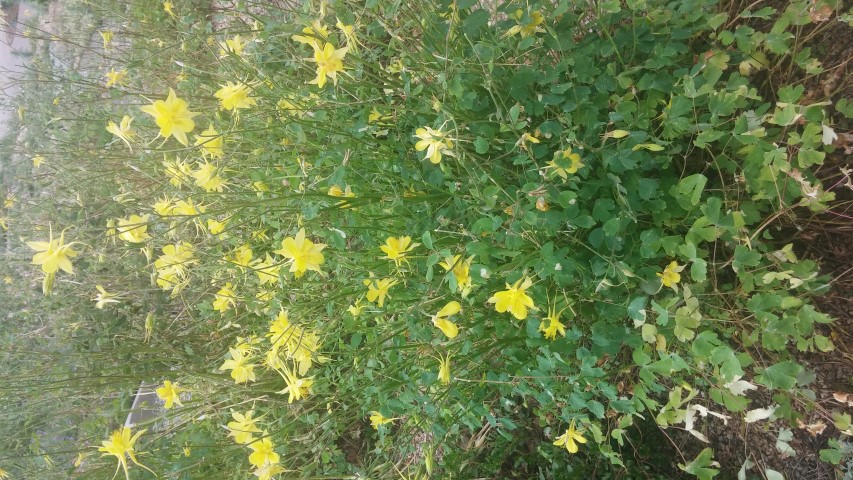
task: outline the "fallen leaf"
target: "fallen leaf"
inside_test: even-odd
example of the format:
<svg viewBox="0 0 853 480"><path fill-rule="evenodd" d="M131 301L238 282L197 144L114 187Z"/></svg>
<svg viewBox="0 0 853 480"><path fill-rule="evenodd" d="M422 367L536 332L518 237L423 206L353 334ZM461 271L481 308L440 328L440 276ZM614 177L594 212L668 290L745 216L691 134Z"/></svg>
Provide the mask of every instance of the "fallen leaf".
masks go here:
<svg viewBox="0 0 853 480"><path fill-rule="evenodd" d="M734 395L739 396L743 396L749 390L754 390L758 388L757 386L745 380L741 380L742 376L735 376L731 382L724 384L724 387L728 389Z"/></svg>
<svg viewBox="0 0 853 480"><path fill-rule="evenodd" d="M764 408L754 409L747 412L744 419L745 423L752 423L769 418L774 413L778 406L770 406L772 407Z"/></svg>
<svg viewBox="0 0 853 480"><path fill-rule="evenodd" d="M826 428L826 424L822 421L818 421L814 423L810 424L806 424L798 419L797 421L799 428L807 430L812 436L816 436L822 433Z"/></svg>

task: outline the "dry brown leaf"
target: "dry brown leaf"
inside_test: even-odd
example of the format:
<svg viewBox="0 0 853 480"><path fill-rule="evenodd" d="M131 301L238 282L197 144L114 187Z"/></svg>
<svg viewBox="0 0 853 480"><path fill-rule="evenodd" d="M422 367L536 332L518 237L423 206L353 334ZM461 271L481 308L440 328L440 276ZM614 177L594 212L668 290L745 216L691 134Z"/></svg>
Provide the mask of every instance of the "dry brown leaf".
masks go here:
<svg viewBox="0 0 853 480"><path fill-rule="evenodd" d="M853 395L847 393L839 392L834 392L833 397L837 402L841 403L845 403L849 406L853 407Z"/></svg>
<svg viewBox="0 0 853 480"><path fill-rule="evenodd" d="M810 424L806 424L798 419L797 422L799 428L806 430L814 437L822 433L826 428L826 424L820 420L814 423Z"/></svg>

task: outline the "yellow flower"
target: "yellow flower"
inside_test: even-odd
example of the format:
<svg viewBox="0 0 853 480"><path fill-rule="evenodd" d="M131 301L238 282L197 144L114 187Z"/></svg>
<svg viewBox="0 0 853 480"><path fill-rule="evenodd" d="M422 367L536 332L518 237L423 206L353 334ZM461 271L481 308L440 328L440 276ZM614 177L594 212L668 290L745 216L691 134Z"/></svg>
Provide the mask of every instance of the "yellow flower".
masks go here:
<svg viewBox="0 0 853 480"><path fill-rule="evenodd" d="M252 472L259 480L272 480L273 477L279 474L288 471L279 464L268 463L263 466L258 468Z"/></svg>
<svg viewBox="0 0 853 480"><path fill-rule="evenodd" d="M122 218L118 219L118 225L116 230L120 239L129 243L141 243L151 238L147 232L149 217L151 216L147 214L141 216L133 214L126 218Z"/></svg>
<svg viewBox="0 0 853 480"><path fill-rule="evenodd" d="M183 406L180 400L179 393L183 390L175 383L174 385L170 380L165 380L163 386L155 390L156 395L165 402L164 408L168 410L172 408L174 403L179 406Z"/></svg>
<svg viewBox="0 0 853 480"><path fill-rule="evenodd" d="M244 415L237 412L232 412L232 417L235 421L227 423L227 427L229 430L229 436L233 437L235 442L239 444L248 444L255 440L255 439L252 433L261 433L261 431L256 425L257 419L252 419L254 412L253 410L249 410Z"/></svg>
<svg viewBox="0 0 853 480"><path fill-rule="evenodd" d="M227 282L215 295L215 299L212 304L214 309L220 313L224 313L231 308L236 307L236 298L230 282Z"/></svg>
<svg viewBox="0 0 853 480"><path fill-rule="evenodd" d="M119 468L123 468L126 478L129 480L128 466L126 457L129 457L133 463L153 473L155 473L137 461L135 454L134 445L138 439L146 430L144 429L131 436L131 428L124 427L113 432L109 439L102 442L102 446L97 449L101 452L105 453L101 456L111 455L116 457L118 461L116 472L117 475Z"/></svg>
<svg viewBox="0 0 853 480"><path fill-rule="evenodd" d="M260 468L267 464L277 464L280 460L279 454L274 451L275 447L271 439L267 436L267 432L264 432L265 437L261 439L256 440L248 445L252 452L249 457L249 462L256 467Z"/></svg>
<svg viewBox="0 0 853 480"><path fill-rule="evenodd" d="M474 256L470 257L463 261L461 255L456 255L451 258L449 257L438 264L447 271L452 271L457 284L457 288L463 298L467 297L473 287L472 280L470 273L470 269Z"/></svg>
<svg viewBox="0 0 853 480"><path fill-rule="evenodd" d="M336 26L342 33L346 39L347 47L354 52L358 51L357 47L358 43L357 39L355 35L355 25L345 25L340 19L336 18Z"/></svg>
<svg viewBox="0 0 853 480"><path fill-rule="evenodd" d="M540 322L539 331L544 332L544 338L552 340L556 339L556 334L559 332L561 336L565 336L565 325L560 320L560 316L565 309L558 312L556 312L556 306L552 304L549 308L548 315ZM548 322L546 326L546 321Z"/></svg>
<svg viewBox="0 0 853 480"><path fill-rule="evenodd" d="M306 27L302 31L305 35L293 35L291 38L295 41L309 45L316 51L321 50L320 41L325 41L329 35L328 28L321 24L319 20L312 22L311 26Z"/></svg>
<svg viewBox="0 0 853 480"><path fill-rule="evenodd" d="M112 121L108 122L106 130L120 139L126 144L132 153L131 139L134 135L130 127L133 117L126 115L124 115L119 125Z"/></svg>
<svg viewBox="0 0 853 480"><path fill-rule="evenodd" d="M219 57L226 57L229 53L233 53L238 56L242 56L244 49L248 43L243 41L242 36L238 34L230 39L226 39L224 43L220 45L222 46L219 52Z"/></svg>
<svg viewBox="0 0 853 480"><path fill-rule="evenodd" d="M73 267L70 259L78 254L70 247L74 242L67 244L64 241L64 229L60 236L60 239L54 240L52 236L52 228L47 242L39 241L27 242L27 245L32 249L37 252L33 257L32 264L41 266L42 271L47 274L53 274L60 269L70 274L73 274Z"/></svg>
<svg viewBox="0 0 853 480"><path fill-rule="evenodd" d="M488 299L488 303L495 303L496 310L500 313L509 311L516 319L522 320L526 318L528 314L528 309L535 309L532 298L527 295L526 290L532 285L532 281L529 277L524 277L511 286L506 283L506 290L498 292Z"/></svg>
<svg viewBox="0 0 853 480"><path fill-rule="evenodd" d="M432 321L433 325L440 329L449 339L455 338L458 334L458 329L457 325L450 321L447 317L457 314L461 311L461 306L459 302L455 301L451 301L444 306L437 314L432 317Z"/></svg>
<svg viewBox="0 0 853 480"><path fill-rule="evenodd" d="M271 324L267 334L273 350L277 352L283 349L287 357L295 361L298 365L298 373L303 376L313 364L314 358L318 351L321 343L317 334L290 322L286 311L282 310ZM322 357L317 360L323 362Z"/></svg>
<svg viewBox="0 0 853 480"><path fill-rule="evenodd" d="M541 142L536 136L529 133L525 132L516 143L516 146L520 146L522 148L527 149L528 147L527 142L538 144Z"/></svg>
<svg viewBox="0 0 853 480"><path fill-rule="evenodd" d="M676 292L678 289L677 285L681 279L680 272L686 267L682 266L679 266L676 261L672 261L663 271L655 274L661 278L661 282L663 286L673 288Z"/></svg>
<svg viewBox="0 0 853 480"><path fill-rule="evenodd" d="M203 157L222 158L224 151L224 137L218 133L212 125L208 125L210 126L198 136L196 140L195 145L200 147L201 152Z"/></svg>
<svg viewBox="0 0 853 480"><path fill-rule="evenodd" d="M102 36L103 43L103 47L105 50L108 49L111 43L112 39L114 35L114 32L110 31L99 31L101 38Z"/></svg>
<svg viewBox="0 0 853 480"><path fill-rule="evenodd" d="M206 222L209 231L212 235L216 235L221 234L227 224L227 220L219 221L210 217Z"/></svg>
<svg viewBox="0 0 853 480"><path fill-rule="evenodd" d="M195 124L192 119L198 113L189 111L187 102L177 97L173 89L169 88L169 93L166 100L156 100L150 105L141 107L141 111L153 116L157 125L160 129L159 135L167 139L172 135L184 146L188 145L186 134L194 130Z"/></svg>
<svg viewBox="0 0 853 480"><path fill-rule="evenodd" d="M438 378L443 385L448 385L451 379L450 368L450 363L451 355L447 354L446 356L439 359L439 369Z"/></svg>
<svg viewBox="0 0 853 480"><path fill-rule="evenodd" d="M371 411L370 414L369 419L373 428L378 430L379 426L391 423L396 419L394 418L388 418L383 415L377 411Z"/></svg>
<svg viewBox="0 0 853 480"><path fill-rule="evenodd" d="M548 162L546 169L551 169L551 175L555 174L561 177L564 181L568 179L568 175L577 173L582 168L585 166L582 162L579 154L572 152L571 148L566 149L555 153L554 159Z"/></svg>
<svg viewBox="0 0 853 480"><path fill-rule="evenodd" d="M368 286L368 291L366 295L367 300L371 302L376 302L379 307L383 307L384 303L386 297L391 298L388 292L391 287L399 283L397 280L387 278L380 280L363 280L364 285Z"/></svg>
<svg viewBox="0 0 853 480"><path fill-rule="evenodd" d="M337 49L330 43L326 43L322 49L315 47L314 59L309 59L317 64L316 72L318 77L308 83L318 85L319 88L323 88L327 81L327 77L333 80L335 86L337 83L337 72L344 71L343 60L348 51L348 47Z"/></svg>
<svg viewBox="0 0 853 480"><path fill-rule="evenodd" d="M257 263L253 268L259 279L260 285L269 284L273 284L278 281L281 265L276 262L269 254L266 254L265 260Z"/></svg>
<svg viewBox="0 0 853 480"><path fill-rule="evenodd" d="M531 22L524 24L519 24L514 26L504 33L503 37L513 36L520 33L522 38L539 33L546 31L540 26L545 21L544 16L538 11L533 11L530 17ZM515 13L516 20L520 20L523 15L523 11L519 9Z"/></svg>
<svg viewBox="0 0 853 480"><path fill-rule="evenodd" d="M40 155L37 155L32 158L32 162L35 168L38 169L43 163L46 160L44 156Z"/></svg>
<svg viewBox="0 0 853 480"><path fill-rule="evenodd" d="M435 130L429 127L416 128L415 136L419 139L415 145L416 151L422 151L426 150L426 155L423 159L428 159L431 163L436 164L440 163L442 159L442 155L452 155L453 141L445 136L449 133L439 130Z"/></svg>
<svg viewBox="0 0 853 480"><path fill-rule="evenodd" d="M169 179L169 183L177 188L181 188L184 182L188 180L191 170L190 164L179 159L172 161L163 160L162 164L165 168L165 172L164 172Z"/></svg>
<svg viewBox="0 0 853 480"><path fill-rule="evenodd" d="M112 87L116 85L123 85L126 77L128 73L126 69L123 69L116 71L115 68L111 68L111 70L105 74L106 80L105 86L108 88Z"/></svg>
<svg viewBox="0 0 853 480"><path fill-rule="evenodd" d="M112 303L119 303L119 300L116 300L117 295L108 293L101 285L96 285L96 288L99 292L94 299L96 303L95 307L98 309L103 309L107 304Z"/></svg>
<svg viewBox="0 0 853 480"><path fill-rule="evenodd" d="M324 261L324 257L321 252L327 246L324 244L315 244L311 241L305 238L305 231L303 227L297 234L295 238L289 237L282 240L282 248L273 252L291 260L290 265L290 270L297 278L301 276L308 270L312 270L321 273L320 266Z"/></svg>
<svg viewBox="0 0 853 480"><path fill-rule="evenodd" d="M186 268L197 261L194 258L194 250L193 245L183 241L178 243L167 245L162 248L162 254L154 262L154 267L157 272L156 284L165 290L172 289L174 295L183 288L187 274Z"/></svg>
<svg viewBox="0 0 853 480"><path fill-rule="evenodd" d="M282 376L286 384L286 388L278 393L283 394L287 393L289 396L288 403L293 403L294 400L299 400L307 397L312 394L313 377L300 378L293 370L282 364L282 369L278 370L280 375Z"/></svg>
<svg viewBox="0 0 853 480"><path fill-rule="evenodd" d="M236 349L230 347L229 351L232 358L225 361L219 368L219 370L231 370L231 378L235 380L235 383L246 383L250 381L255 381L256 377L254 371L255 364L247 364L248 356L247 354L242 353Z"/></svg>
<svg viewBox="0 0 853 480"><path fill-rule="evenodd" d="M588 441L583 437L581 432L578 432L575 428L575 422L574 418L571 422L569 427L563 435L559 436L553 444L557 446L565 446L568 452L572 454L578 452L578 447L577 443L585 444Z"/></svg>
<svg viewBox="0 0 853 480"><path fill-rule="evenodd" d="M217 168L214 164L210 164L206 160L199 163L197 169L190 172L190 175L195 179L195 185L203 189L208 192L222 192L226 183L217 173Z"/></svg>
<svg viewBox="0 0 853 480"><path fill-rule="evenodd" d="M173 18L177 18L177 17L173 10L173 6L172 1L168 0L163 2L163 10Z"/></svg>
<svg viewBox="0 0 853 480"><path fill-rule="evenodd" d="M348 307L347 310L353 317L357 317L361 315L361 314L367 307L367 305L361 305L361 297L356 302Z"/></svg>
<svg viewBox="0 0 853 480"><path fill-rule="evenodd" d="M254 97L249 96L249 87L243 83L233 83L229 81L213 94L216 98L220 99L220 105L221 109L235 112L239 109L249 108L256 105L256 101Z"/></svg>
<svg viewBox="0 0 853 480"><path fill-rule="evenodd" d="M407 236L402 236L400 237L387 237L385 245L381 245L380 248L386 254L388 259L393 260L397 267L400 267L402 261L406 261L406 255L416 247L420 245L419 243L412 243L411 237Z"/></svg>
<svg viewBox="0 0 853 480"><path fill-rule="evenodd" d="M5 470L1 468L0 469L0 480L5 480L10 478L10 474Z"/></svg>

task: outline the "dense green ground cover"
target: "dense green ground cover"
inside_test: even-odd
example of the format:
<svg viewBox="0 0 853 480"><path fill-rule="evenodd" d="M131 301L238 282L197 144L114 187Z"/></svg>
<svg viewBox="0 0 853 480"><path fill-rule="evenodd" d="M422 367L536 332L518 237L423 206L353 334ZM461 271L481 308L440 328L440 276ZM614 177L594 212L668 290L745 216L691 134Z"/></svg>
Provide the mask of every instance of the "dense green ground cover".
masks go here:
<svg viewBox="0 0 853 480"><path fill-rule="evenodd" d="M827 209L835 196L812 173L834 149L834 122L851 112L846 104L805 97L802 85L766 85L766 69L780 64L804 75L820 75L822 66L799 41L800 27L817 21L851 22L836 1L793 1L784 10L728 11L709 1L412 2L318 2L292 7L286 2L71 2L67 15L79 24L63 33L29 30L38 47L18 110L21 132L8 142L3 167L4 314L2 337L0 467L13 478L108 478L116 468L135 478L424 478L666 478L681 472L708 480L719 471L704 433L710 422L742 422L777 431L781 443L817 400L796 352L832 350L832 339L816 333L814 325L833 321L810 304L828 286L817 265L773 238L778 219ZM165 407L158 421L121 429L140 381L154 386ZM821 456L833 464L846 462L851 418L840 410L833 420L839 441ZM659 449L671 434L686 454L669 458ZM778 472L746 463L743 475L775 479ZM751 18L768 24L764 31L746 25Z"/></svg>

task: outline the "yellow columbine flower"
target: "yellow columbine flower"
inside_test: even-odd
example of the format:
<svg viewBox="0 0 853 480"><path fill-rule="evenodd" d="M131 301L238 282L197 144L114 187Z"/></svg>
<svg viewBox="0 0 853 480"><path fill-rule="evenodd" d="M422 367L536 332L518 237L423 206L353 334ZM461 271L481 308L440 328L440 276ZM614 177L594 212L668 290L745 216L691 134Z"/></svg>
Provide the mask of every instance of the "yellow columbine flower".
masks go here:
<svg viewBox="0 0 853 480"><path fill-rule="evenodd" d="M150 105L141 107L141 111L154 117L156 123L160 129L159 135L167 139L172 135L184 146L188 145L186 134L191 132L196 125L192 119L198 113L189 111L187 102L177 97L173 89L169 88L169 93L166 100L156 100Z"/></svg>
<svg viewBox="0 0 853 480"><path fill-rule="evenodd" d="M266 463L263 467L258 467L251 473L259 479L257 480L272 480L275 476L279 474L288 471L279 464L270 463Z"/></svg>
<svg viewBox="0 0 853 480"><path fill-rule="evenodd" d="M163 386L155 390L156 395L165 402L164 408L168 410L172 408L175 403L179 406L183 406L180 400L179 393L184 390L175 383L173 384L170 380L165 380Z"/></svg>
<svg viewBox="0 0 853 480"><path fill-rule="evenodd" d="M109 293L100 285L96 285L96 288L99 292L94 299L96 303L95 307L98 309L103 309L107 304L112 303L119 303L119 300L116 300L117 295Z"/></svg>
<svg viewBox="0 0 853 480"><path fill-rule="evenodd" d="M663 271L655 274L661 278L661 282L663 286L673 288L673 290L678 291L677 285L681 279L680 272L686 267L682 266L679 266L676 261L672 261Z"/></svg>
<svg viewBox="0 0 853 480"><path fill-rule="evenodd" d="M73 267L70 259L78 254L70 247L74 242L67 244L64 241L64 229L60 236L60 239L54 240L52 236L52 228L47 242L39 241L27 242L27 245L32 249L37 252L33 257L32 264L41 266L42 271L47 274L54 274L60 269L70 274L73 274Z"/></svg>
<svg viewBox="0 0 853 480"><path fill-rule="evenodd" d="M275 445L269 437L267 432L264 432L265 437L261 439L256 440L248 445L252 452L249 456L249 462L256 467L260 468L267 464L277 464L280 460L279 454L274 451Z"/></svg>
<svg viewBox="0 0 853 480"><path fill-rule="evenodd" d="M582 433L577 431L575 427L575 422L574 418L571 422L569 427L563 435L559 436L553 444L557 446L565 446L568 452L573 454L578 451L578 447L577 443L585 444L587 441L582 435Z"/></svg>
<svg viewBox="0 0 853 480"><path fill-rule="evenodd" d="M195 179L195 185L203 189L208 192L222 192L226 183L217 173L217 168L214 164L208 163L206 160L199 163L197 169L190 172L190 175Z"/></svg>
<svg viewBox="0 0 853 480"><path fill-rule="evenodd" d="M357 39L355 35L355 25L346 25L338 18L336 18L336 26L342 33L346 39L347 47L354 52L358 51L357 47L358 43Z"/></svg>
<svg viewBox="0 0 853 480"><path fill-rule="evenodd" d="M449 339L455 338L458 334L459 329L456 324L447 319L447 318L460 312L461 312L461 306L459 302L455 301L451 301L444 306L437 314L432 317L432 321L433 325L440 329Z"/></svg>
<svg viewBox="0 0 853 480"><path fill-rule="evenodd" d="M449 257L438 264L447 271L452 271L457 284L457 288L463 298L467 297L473 287L472 280L470 273L470 269L474 256L462 260L461 255L456 255L451 258Z"/></svg>
<svg viewBox="0 0 853 480"><path fill-rule="evenodd" d="M452 155L453 141L445 136L449 133L439 130L435 130L429 127L422 127L415 130L415 136L419 139L414 146L417 151L427 150L424 159L430 160L431 163L436 164L440 163L442 159L442 155Z"/></svg>
<svg viewBox="0 0 853 480"><path fill-rule="evenodd" d="M249 86L243 83L233 83L229 81L213 94L216 98L220 99L220 108L224 110L231 110L233 113L240 109L245 109L257 105L256 99L250 96Z"/></svg>
<svg viewBox="0 0 853 480"><path fill-rule="evenodd" d="M177 18L177 16L173 10L173 6L172 1L168 0L163 2L163 10L173 18Z"/></svg>
<svg viewBox="0 0 853 480"><path fill-rule="evenodd" d="M229 436L233 438L236 443L241 444L247 444L253 442L255 439L252 433L261 433L261 431L256 425L257 419L252 419L254 412L252 409L243 414L236 412L232 412L232 417L235 421L227 423L227 427L229 430Z"/></svg>
<svg viewBox="0 0 853 480"><path fill-rule="evenodd" d="M206 222L207 227L209 231L212 235L217 235L223 232L225 227L227 224L227 220L221 221L212 218L208 218Z"/></svg>
<svg viewBox="0 0 853 480"><path fill-rule="evenodd" d="M381 245L380 248L386 254L388 259L393 260L397 267L400 267L402 261L407 260L405 256L416 247L420 245L419 243L412 243L411 237L407 236L402 236L400 237L387 237L385 245Z"/></svg>
<svg viewBox="0 0 853 480"><path fill-rule="evenodd" d="M388 418L383 415L377 411L371 411L369 418L372 427L377 430L382 425L394 422L395 418Z"/></svg>
<svg viewBox="0 0 853 480"><path fill-rule="evenodd" d="M131 428L124 427L113 432L109 439L102 442L102 446L97 448L100 452L104 452L102 456L111 455L116 457L118 461L116 472L117 475L119 468L123 468L127 480L129 480L128 466L126 457L129 457L133 463L153 473L155 473L137 461L135 454L134 445L138 439L146 430L144 429L131 436Z"/></svg>
<svg viewBox="0 0 853 480"><path fill-rule="evenodd" d="M573 153L571 147L564 150L556 152L553 160L549 161L545 169L552 169L550 173L553 175L555 174L559 176L565 181L568 179L568 175L577 173L582 168L586 165L583 163L579 154Z"/></svg>
<svg viewBox="0 0 853 480"><path fill-rule="evenodd" d="M126 218L118 218L116 230L120 239L129 243L141 243L151 238L147 231L149 219L150 215L146 214L141 216L133 214Z"/></svg>
<svg viewBox="0 0 853 480"><path fill-rule="evenodd" d="M330 43L326 43L322 49L315 48L314 58L308 60L317 63L317 77L308 84L316 84L319 88L323 88L327 81L327 77L332 79L335 86L337 83L337 72L344 71L343 60L349 49L348 47L337 49Z"/></svg>
<svg viewBox="0 0 853 480"><path fill-rule="evenodd" d="M111 68L111 70L104 75L107 79L105 86L108 88L112 87L116 85L123 85L126 77L128 73L126 69L123 69L116 71L115 68Z"/></svg>
<svg viewBox="0 0 853 480"><path fill-rule="evenodd" d="M542 320L539 327L539 331L543 332L546 339L552 340L556 339L556 334L559 332L561 336L565 336L565 325L560 321L560 317L565 308L559 312L556 312L556 305L551 305L549 308L548 315L544 318Z"/></svg>
<svg viewBox="0 0 853 480"><path fill-rule="evenodd" d="M381 280L363 280L364 285L368 286L368 290L366 297L368 301L377 303L378 307L382 308L386 297L391 298L388 292L391 287L399 283L397 280L391 279L383 279Z"/></svg>
<svg viewBox="0 0 853 480"><path fill-rule="evenodd" d="M39 169L45 160L46 160L44 156L40 155L35 155L32 159L33 166L37 169Z"/></svg>
<svg viewBox="0 0 853 480"><path fill-rule="evenodd" d="M517 142L516 145L526 150L528 147L527 142L535 144L539 144L540 142L536 135L525 132L520 138Z"/></svg>
<svg viewBox="0 0 853 480"><path fill-rule="evenodd" d="M295 238L289 237L282 240L282 248L273 252L290 259L290 270L297 278L301 276L308 270L312 270L321 273L320 266L324 261L324 257L321 252L327 246L324 244L315 244L311 241L305 238L305 231L303 227L297 234Z"/></svg>
<svg viewBox="0 0 853 480"><path fill-rule="evenodd" d="M172 161L164 160L162 163L165 169L165 174L169 179L169 183L177 188L181 188L184 182L187 181L190 176L191 168L190 164L179 159Z"/></svg>
<svg viewBox="0 0 853 480"><path fill-rule="evenodd" d="M109 49L112 39L114 35L114 32L110 31L99 31L101 38L102 36L103 43L103 47L105 50Z"/></svg>
<svg viewBox="0 0 853 480"><path fill-rule="evenodd" d="M194 145L199 146L203 157L220 158L223 156L224 150L224 137L218 133L212 125L208 125L210 126L198 136Z"/></svg>
<svg viewBox="0 0 853 480"><path fill-rule="evenodd" d="M259 262L253 266L253 268L259 279L260 285L273 284L279 280L279 271L282 265L278 264L267 252L265 260Z"/></svg>
<svg viewBox="0 0 853 480"><path fill-rule="evenodd" d="M361 314L368 306L361 304L361 297L355 301L356 302L349 306L347 310L353 317L357 317L361 315Z"/></svg>
<svg viewBox="0 0 853 480"><path fill-rule="evenodd" d="M223 313L236 306L236 298L230 282L227 282L215 295L215 299L212 303L214 310Z"/></svg>
<svg viewBox="0 0 853 480"><path fill-rule="evenodd" d="M439 359L439 369L438 378L443 385L448 385L451 380L450 367L450 363L451 355L447 353L447 355Z"/></svg>
<svg viewBox="0 0 853 480"><path fill-rule="evenodd" d="M242 56L244 49L248 43L242 39L241 35L238 34L230 39L226 39L224 43L220 45L222 46L219 52L219 57L226 57L229 53L233 53L238 56Z"/></svg>
<svg viewBox="0 0 853 480"><path fill-rule="evenodd" d="M306 398L313 393L312 388L314 382L313 377L307 377L301 378L290 368L285 365L282 365L283 369L277 370L286 382L286 388L278 393L283 394L287 393L289 395L288 402L289 404L296 400Z"/></svg>
<svg viewBox="0 0 853 480"><path fill-rule="evenodd" d="M112 121L108 122L106 130L120 139L126 144L131 152L132 152L131 140L134 135L130 127L134 117L124 115L119 125Z"/></svg>
<svg viewBox="0 0 853 480"><path fill-rule="evenodd" d="M231 378L235 380L235 383L246 383L250 381L255 381L256 377L254 371L255 364L247 364L248 358L248 354L245 354L238 350L233 348L229 348L231 359L225 360L223 364L219 367L219 370L231 370Z"/></svg>
<svg viewBox="0 0 853 480"><path fill-rule="evenodd" d="M295 41L309 45L316 51L321 50L321 41L325 41L328 37L329 33L327 27L321 24L319 20L312 22L311 26L306 27L302 31L305 35L293 35L291 38Z"/></svg>
<svg viewBox="0 0 853 480"><path fill-rule="evenodd" d="M0 469L0 480L5 480L10 478L10 474L5 470L1 468Z"/></svg>
<svg viewBox="0 0 853 480"><path fill-rule="evenodd" d="M504 33L503 37L513 36L520 33L522 38L532 35L536 33L540 33L545 31L540 25L544 22L545 18L539 11L533 11L530 17L531 22L524 24L519 24L514 26ZM515 13L515 17L517 21L520 20L523 15L523 11L519 9Z"/></svg>
<svg viewBox="0 0 853 480"><path fill-rule="evenodd" d="M496 310L500 313L509 311L516 319L523 320L528 316L528 309L535 309L534 303L531 297L526 294L526 290L532 285L532 280L527 277L523 277L512 285L506 284L506 290L498 292L488 299L488 303L495 303Z"/></svg>

